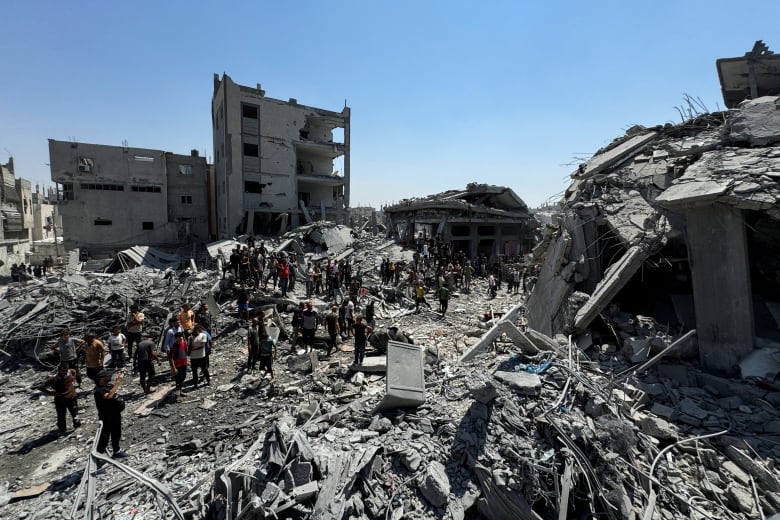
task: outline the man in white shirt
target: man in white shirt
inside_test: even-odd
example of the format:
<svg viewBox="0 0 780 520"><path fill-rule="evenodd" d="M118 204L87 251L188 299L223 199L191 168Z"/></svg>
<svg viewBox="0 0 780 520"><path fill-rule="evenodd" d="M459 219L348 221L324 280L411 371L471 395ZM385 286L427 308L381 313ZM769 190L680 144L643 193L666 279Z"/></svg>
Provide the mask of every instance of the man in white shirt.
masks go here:
<svg viewBox="0 0 780 520"><path fill-rule="evenodd" d="M196 325L190 343L190 360L192 369L193 381L193 387L197 388L199 380L199 372L202 372L205 381L205 385L211 385L206 349L208 338L201 325Z"/></svg>
<svg viewBox="0 0 780 520"><path fill-rule="evenodd" d="M110 368L122 368L124 365L124 350L127 343L127 339L125 335L121 333L119 326L115 326L108 337L107 341L111 354L111 361Z"/></svg>

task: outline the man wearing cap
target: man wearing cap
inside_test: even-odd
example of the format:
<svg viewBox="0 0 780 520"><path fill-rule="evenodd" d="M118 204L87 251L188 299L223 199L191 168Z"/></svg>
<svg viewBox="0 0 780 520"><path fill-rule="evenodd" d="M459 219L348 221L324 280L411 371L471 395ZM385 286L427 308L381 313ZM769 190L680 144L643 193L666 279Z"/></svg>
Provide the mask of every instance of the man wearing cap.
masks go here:
<svg viewBox="0 0 780 520"><path fill-rule="evenodd" d="M123 373L117 373L112 386L111 380L113 373L107 370L100 370L96 375L97 384L94 394L99 420L104 424L96 447L99 453L105 453L110 439L112 447L112 458L117 459L127 457L127 453L120 448L121 432L121 414L124 408L124 401L117 395L118 389L123 378Z"/></svg>
<svg viewBox="0 0 780 520"><path fill-rule="evenodd" d="M78 417L78 413L77 396L75 387L76 375L76 371L68 366L68 362L63 362L59 365L57 374L48 377L38 388L45 393L54 397L54 401L57 418L57 427L61 433L66 433L66 413L70 412L72 419L74 429L79 427L81 423Z"/></svg>

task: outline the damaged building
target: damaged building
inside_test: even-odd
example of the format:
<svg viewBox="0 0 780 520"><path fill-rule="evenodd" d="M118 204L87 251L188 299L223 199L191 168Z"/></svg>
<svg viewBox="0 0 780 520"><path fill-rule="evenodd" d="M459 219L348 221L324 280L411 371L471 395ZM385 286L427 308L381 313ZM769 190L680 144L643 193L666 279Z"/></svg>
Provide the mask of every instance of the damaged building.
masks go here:
<svg viewBox="0 0 780 520"><path fill-rule="evenodd" d="M405 199L396 204L383 208L388 236L412 242L421 237L427 238L436 237L447 243L451 243L454 251L464 251L469 258L484 256L493 261L500 258L520 256L530 251L536 242L536 222L524 201L511 188L477 183L470 183L465 190L451 190L425 197Z"/></svg>
<svg viewBox="0 0 780 520"><path fill-rule="evenodd" d="M225 73L221 79L215 73L212 112L216 200L218 211L218 238L224 239L243 234L276 234L285 232L290 225L296 227L316 219L347 224L350 196L350 108L346 106L339 112L301 105L293 97L286 101L266 97L259 84L254 88L237 84ZM343 171L334 170L334 160L343 159Z"/></svg>
<svg viewBox="0 0 780 520"><path fill-rule="evenodd" d="M564 208L557 225L550 226L537 254L545 252L536 287L528 302L528 325L548 334L563 331L584 335L591 326L619 332L619 340L631 344L640 356L649 349L647 339L621 333L621 322L651 317L667 331L696 330L700 360L705 369L734 375L740 362L757 347L777 344L780 340L780 166L780 97L765 96L742 101L737 108L721 113L697 113L681 124L646 128L637 126L597 153L572 175L573 180L565 195Z"/></svg>
<svg viewBox="0 0 780 520"><path fill-rule="evenodd" d="M79 248L95 253L104 253L140 244L164 247L173 247L194 242L206 243L209 236L209 222L208 171L206 161L195 149L188 155L180 155L160 150L62 141L49 139L51 179L58 184L58 208L64 230L64 243L67 250Z"/></svg>

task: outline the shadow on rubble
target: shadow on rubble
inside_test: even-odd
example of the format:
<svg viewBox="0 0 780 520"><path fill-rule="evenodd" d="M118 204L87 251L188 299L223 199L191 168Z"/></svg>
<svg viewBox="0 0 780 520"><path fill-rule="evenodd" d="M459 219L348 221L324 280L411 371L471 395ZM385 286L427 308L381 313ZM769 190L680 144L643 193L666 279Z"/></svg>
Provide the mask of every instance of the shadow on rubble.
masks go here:
<svg viewBox="0 0 780 520"><path fill-rule="evenodd" d="M32 451L58 439L61 435L58 431L54 430L46 433L37 438L29 440L20 446L15 450L9 451L10 454L25 455Z"/></svg>
<svg viewBox="0 0 780 520"><path fill-rule="evenodd" d="M450 453L450 457L445 463L447 474L451 482L463 482L462 469L472 470L483 453L487 439L488 428L493 412L492 404L488 405L475 401L471 405L456 429L452 442ZM465 485L460 488L453 488L451 492L461 499L467 490Z"/></svg>

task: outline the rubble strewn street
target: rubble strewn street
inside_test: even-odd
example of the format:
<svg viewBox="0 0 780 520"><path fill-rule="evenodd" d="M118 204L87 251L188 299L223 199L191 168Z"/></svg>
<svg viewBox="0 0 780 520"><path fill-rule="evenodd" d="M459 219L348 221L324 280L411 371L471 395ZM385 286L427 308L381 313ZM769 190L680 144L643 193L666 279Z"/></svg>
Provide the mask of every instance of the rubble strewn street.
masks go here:
<svg viewBox="0 0 780 520"><path fill-rule="evenodd" d="M167 198L182 202L158 230L153 219L141 222L141 236L110 228L122 240L97 243L117 248L109 258L95 259L75 244L87 244L92 228L60 255L55 217L48 220L54 241L36 251L35 265L13 264L11 281L0 292L0 517L23 519L80 518L229 520L279 518L327 520L404 519L496 520L780 518L780 208L780 97L776 96L772 53L760 40L745 57L718 61L728 112L711 113L688 97L681 124L634 126L577 167L557 206L533 212L510 187L476 183L384 207L384 224L373 208L349 211L349 159L339 177L332 160L350 149L350 108L334 112L282 101L215 75L215 92L237 104L227 112L244 153L227 155L234 163L217 162L217 176L250 171L245 182L213 184L227 212L228 196L238 195L243 208L222 216L213 237L237 237L204 244L194 239L212 231L210 172L197 150L177 159L165 152L50 140L63 197L58 200L73 225L84 217L85 200L118 200L128 194L167 194L165 184L123 182L132 154L135 172L184 190ZM259 134L259 106L285 107L287 122L276 116L283 137ZM260 182L260 158L274 157L275 182ZM2 174L12 198L18 198L11 159ZM193 164L204 181L193 206ZM81 179L103 171L115 176L111 183ZM22 213L6 208L21 238ZM156 236L158 247L125 241ZM333 142L333 128L343 128L344 143ZM113 226L113 221L99 215L94 226ZM293 182L280 182L287 161ZM233 132L214 134L231 144ZM757 95L763 81L772 93Z"/></svg>
<svg viewBox="0 0 780 520"><path fill-rule="evenodd" d="M2 303L4 330L0 412L6 419L0 431L0 498L5 518L83 517L88 509L111 518L315 518L319 519L404 518L567 518L597 516L612 518L753 518L780 512L780 482L774 462L780 453L775 437L780 433L777 388L705 374L695 363L695 332L677 335L649 317L610 314L617 327L638 340L621 344L540 333L527 327L524 290L508 292L504 283L492 299L485 278L475 277L471 290L453 289L449 311L444 317L434 308L416 312L408 282L383 283L377 266L383 257L408 268L412 251L364 231L349 237L349 228L322 226L316 230L348 237L326 251L306 240L307 228L267 242L270 250L286 249L304 261L347 253L363 287L358 312L374 301L376 330L363 366L353 366L353 339L345 339L329 357L319 332L312 352L292 344L292 312L307 293L300 281L284 299L278 288L252 290L251 315L260 311L281 329L274 381L245 369L247 324L236 317L233 275L223 276L218 248L180 270L137 266L112 274L62 271L41 279L7 286ZM78 394L82 425L61 435L55 430L51 398L33 389L58 361L49 349L65 325L79 338L92 329L102 338L113 325L124 322L128 305L138 302L158 338L169 315L186 302L194 307L210 301L215 320L210 385L192 389L189 377L183 398L176 400L165 364L153 380L155 391L147 395L129 371L120 391L127 403L122 446L130 456L120 462L89 457L98 427L90 381L85 378ZM422 360L424 404L375 411L392 387L394 365L389 358L398 344L415 346ZM311 299L323 315L332 301L321 292Z"/></svg>

